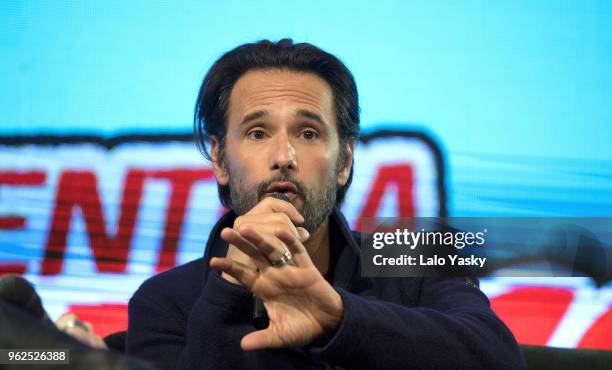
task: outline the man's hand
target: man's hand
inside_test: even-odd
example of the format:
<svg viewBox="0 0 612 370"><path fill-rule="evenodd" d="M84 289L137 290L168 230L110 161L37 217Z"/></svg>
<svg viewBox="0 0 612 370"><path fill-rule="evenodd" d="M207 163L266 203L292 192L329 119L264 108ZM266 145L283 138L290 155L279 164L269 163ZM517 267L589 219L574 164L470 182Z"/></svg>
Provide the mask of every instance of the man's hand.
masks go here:
<svg viewBox="0 0 612 370"><path fill-rule="evenodd" d="M304 228L293 225L301 225L304 221L303 217L291 203L270 197L266 197L246 214L237 218L234 222L233 229L239 232L244 227L250 227L262 234L272 235L276 229L286 229L294 235L299 238L301 242L305 242L309 237L309 233ZM257 269L256 264L244 253L230 242L226 258L239 262L247 266L254 271ZM222 272L222 277L229 282L239 285L242 284L229 274Z"/></svg>
<svg viewBox="0 0 612 370"><path fill-rule="evenodd" d="M241 347L246 350L305 346L328 338L336 332L342 320L343 308L341 297L323 277L312 261L297 232L283 222L276 222L264 229L261 223L241 223L238 228L225 228L220 236L250 260L248 261L234 259L234 251L231 257L211 259L210 266L226 275L230 276L250 290L263 301L271 322L267 329L253 332L242 338ZM279 258L286 249L291 253L293 264L275 268L270 264ZM290 203L273 199L269 199L287 205L294 209ZM261 215L254 219L262 219ZM292 215L284 215L290 219Z"/></svg>
<svg viewBox="0 0 612 370"><path fill-rule="evenodd" d="M105 343L99 336L94 333L91 323L87 322L82 322L72 313L66 313L59 318L55 323L56 327L60 330L72 336L81 342L95 349L100 349L107 350L107 347Z"/></svg>

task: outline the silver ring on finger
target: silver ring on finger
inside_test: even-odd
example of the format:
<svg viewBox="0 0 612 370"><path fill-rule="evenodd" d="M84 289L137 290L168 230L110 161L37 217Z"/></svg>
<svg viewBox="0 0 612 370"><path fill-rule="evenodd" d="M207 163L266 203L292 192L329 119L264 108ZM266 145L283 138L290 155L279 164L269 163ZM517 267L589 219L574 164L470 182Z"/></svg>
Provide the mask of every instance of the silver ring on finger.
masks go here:
<svg viewBox="0 0 612 370"><path fill-rule="evenodd" d="M63 330L66 331L72 328L78 327L86 331L89 331L89 328L85 325L86 324L77 318L72 317L66 322L64 327Z"/></svg>
<svg viewBox="0 0 612 370"><path fill-rule="evenodd" d="M289 250L285 249L281 256L276 260L271 262L271 265L276 268L282 267L283 266L292 264L293 261L292 256Z"/></svg>

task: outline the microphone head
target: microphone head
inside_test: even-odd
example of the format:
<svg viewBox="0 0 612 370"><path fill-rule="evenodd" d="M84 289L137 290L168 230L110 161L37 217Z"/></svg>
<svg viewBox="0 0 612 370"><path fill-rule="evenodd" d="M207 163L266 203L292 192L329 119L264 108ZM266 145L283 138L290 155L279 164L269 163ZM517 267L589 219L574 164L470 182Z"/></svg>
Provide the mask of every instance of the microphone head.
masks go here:
<svg viewBox="0 0 612 370"><path fill-rule="evenodd" d="M10 274L0 278L0 299L19 307L33 314L40 319L44 319L47 315L42 305L41 299L31 284L25 279L18 275Z"/></svg>
<svg viewBox="0 0 612 370"><path fill-rule="evenodd" d="M286 195L282 193L276 192L272 193L268 196L281 200L282 200L286 202L291 202L290 198Z"/></svg>

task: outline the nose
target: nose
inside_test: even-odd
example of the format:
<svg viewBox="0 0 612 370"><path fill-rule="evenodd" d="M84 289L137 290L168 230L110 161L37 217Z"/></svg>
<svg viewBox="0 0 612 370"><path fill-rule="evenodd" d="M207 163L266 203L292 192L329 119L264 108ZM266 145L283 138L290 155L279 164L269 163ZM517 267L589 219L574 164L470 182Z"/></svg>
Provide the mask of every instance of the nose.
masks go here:
<svg viewBox="0 0 612 370"><path fill-rule="evenodd" d="M297 161L295 149L290 140L288 133L285 131L281 131L276 134L273 143L274 143L271 149L271 170L280 170L281 172L294 171L297 169Z"/></svg>

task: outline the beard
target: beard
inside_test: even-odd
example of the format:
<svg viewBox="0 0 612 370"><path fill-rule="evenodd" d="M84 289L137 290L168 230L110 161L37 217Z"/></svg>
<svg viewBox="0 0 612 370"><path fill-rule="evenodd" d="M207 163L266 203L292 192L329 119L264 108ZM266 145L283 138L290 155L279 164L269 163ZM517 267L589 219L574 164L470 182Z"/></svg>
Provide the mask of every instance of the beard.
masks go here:
<svg viewBox="0 0 612 370"><path fill-rule="evenodd" d="M296 187L297 191L296 196L302 199L302 206L296 209L303 216L305 221L302 225L295 225L304 227L311 235L318 229L323 222L331 213L336 203L336 198L338 186L336 176L329 176L329 180L319 192L306 186L301 182L289 175L285 174L280 174L266 181L260 183L255 186L247 184L238 176L235 176L229 171L229 187L231 202L231 208L238 215L244 215L268 195L267 190L272 183L277 182L290 182Z"/></svg>

